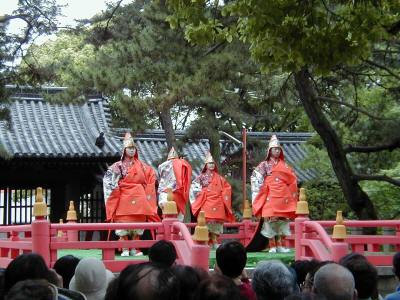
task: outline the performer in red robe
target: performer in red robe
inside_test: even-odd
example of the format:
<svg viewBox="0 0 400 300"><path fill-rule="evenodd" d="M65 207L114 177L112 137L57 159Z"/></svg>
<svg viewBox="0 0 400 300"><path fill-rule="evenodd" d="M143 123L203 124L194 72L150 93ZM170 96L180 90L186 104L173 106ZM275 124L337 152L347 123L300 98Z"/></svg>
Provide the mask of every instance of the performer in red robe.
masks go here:
<svg viewBox="0 0 400 300"><path fill-rule="evenodd" d="M209 231L210 239L209 244L216 249L217 245L217 238L223 231L223 222L234 222L234 218L231 205L231 186L223 176L219 175L217 167L210 153L208 153L205 160L205 165L201 173L192 183L190 194L190 201L193 215L197 217L200 211L204 211L207 224Z"/></svg>
<svg viewBox="0 0 400 300"><path fill-rule="evenodd" d="M186 160L179 158L178 154L172 146L166 161L159 165L158 169L159 177L159 184L158 188L159 198L159 205L162 210L167 200L168 190L172 192L174 201L176 202L178 211L178 219L182 222L184 218L186 205L189 199L189 194L191 182L192 168Z"/></svg>
<svg viewBox="0 0 400 300"><path fill-rule="evenodd" d="M291 250L282 247L281 237L290 235L289 220L295 217L296 206L298 198L297 178L293 170L285 163L284 158L283 150L275 134L270 140L266 159L259 164L252 173L251 182L253 213L257 217L265 218L260 233L268 239L271 253L280 252L287 252Z"/></svg>
<svg viewBox="0 0 400 300"><path fill-rule="evenodd" d="M123 141L123 153L120 161L113 164L106 172L103 179L104 194L106 210L106 218L107 222L125 223L126 222L137 222L158 221L160 220L157 214L157 205L155 185L156 177L154 170L147 164L139 160L136 146L130 133L127 133ZM144 230L137 229L132 231L122 230L117 230L116 233L122 240L126 240L131 234L133 239L139 239ZM129 256L129 250L124 248L121 256Z"/></svg>

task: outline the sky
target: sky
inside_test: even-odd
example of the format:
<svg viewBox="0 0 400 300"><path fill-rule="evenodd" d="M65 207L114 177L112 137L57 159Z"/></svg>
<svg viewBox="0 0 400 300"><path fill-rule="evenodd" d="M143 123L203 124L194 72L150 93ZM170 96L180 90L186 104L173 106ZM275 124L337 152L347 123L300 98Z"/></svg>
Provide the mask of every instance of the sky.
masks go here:
<svg viewBox="0 0 400 300"><path fill-rule="evenodd" d="M68 5L62 9L62 13L66 17L60 17L59 20L62 25L74 25L73 19L79 19L88 18L101 11L105 9L106 5L106 0L57 0L57 3L61 5ZM6 14L10 14L17 6L18 0L0 0L0 15Z"/></svg>
<svg viewBox="0 0 400 300"><path fill-rule="evenodd" d="M89 18L105 9L107 2L116 2L116 0L57 0L57 3L61 5L67 5L62 10L62 16L58 18L59 23L60 21L60 26L72 26L75 24L74 19L82 19ZM11 14L13 10L17 7L18 0L0 0L0 15ZM18 32L19 25L18 22L12 22L7 29L14 33ZM128 3L129 0L122 1L122 5Z"/></svg>

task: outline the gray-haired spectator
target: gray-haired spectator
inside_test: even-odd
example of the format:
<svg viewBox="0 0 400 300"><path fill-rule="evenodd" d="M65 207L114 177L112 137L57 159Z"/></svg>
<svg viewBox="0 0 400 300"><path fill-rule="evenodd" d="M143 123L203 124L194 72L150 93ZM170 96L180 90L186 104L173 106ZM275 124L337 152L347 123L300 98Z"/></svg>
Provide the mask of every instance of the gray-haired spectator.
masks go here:
<svg viewBox="0 0 400 300"><path fill-rule="evenodd" d="M296 285L295 279L293 275L289 270L287 266L280 261L276 260L272 260L259 263L254 270L253 275L252 285L255 292L258 300L283 300L287 296L293 293L299 291L295 289Z"/></svg>
<svg viewBox="0 0 400 300"><path fill-rule="evenodd" d="M114 277L113 273L105 268L104 263L100 259L96 258L83 258L78 264L75 270L75 274L72 278L69 285L70 290L77 291L82 293L86 296L87 300L100 300L104 299L108 285Z"/></svg>
<svg viewBox="0 0 400 300"><path fill-rule="evenodd" d="M342 266L338 264L334 263L330 263L321 267L315 274L314 278L313 291L318 294L323 295L328 300L353 300L357 299L357 292L355 288L355 283L354 278L352 274L349 270Z"/></svg>

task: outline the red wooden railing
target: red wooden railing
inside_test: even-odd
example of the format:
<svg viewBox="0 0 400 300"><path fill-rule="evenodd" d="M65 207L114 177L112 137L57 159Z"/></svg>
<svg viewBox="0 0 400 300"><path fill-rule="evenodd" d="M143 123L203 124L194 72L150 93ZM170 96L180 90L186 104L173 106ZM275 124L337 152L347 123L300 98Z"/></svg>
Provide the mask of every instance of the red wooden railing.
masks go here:
<svg viewBox="0 0 400 300"><path fill-rule="evenodd" d="M334 240L329 233L336 223L335 221L311 221L307 218L297 218L295 221L295 239L296 259L308 259L315 258L323 260L332 260L337 261L344 255L351 252L356 252L366 256L371 263L378 266L391 266L393 254L400 250L400 220L355 221L344 221L347 231L351 233L353 228L361 230L364 227L375 227L379 233L381 230L381 234L374 235L354 234L349 234L342 240ZM387 228L393 228L393 233L389 235L384 235L382 231Z"/></svg>
<svg viewBox="0 0 400 300"><path fill-rule="evenodd" d="M167 218L158 223L85 223L51 224L45 219L38 218L29 225L0 226L0 251L0 267L6 267L13 258L22 253L34 251L42 255L49 266L53 265L57 258L57 251L61 249L101 249L102 258L107 268L117 273L129 264L143 262L144 260L137 259L133 260L115 257L115 248L150 248L157 240L164 239L171 240L176 246L178 254L178 263L197 266L208 269L209 246L194 243L189 231L197 225L193 223L186 224L179 222L174 218ZM348 228L377 227L379 232L383 228L393 228L393 235L371 235L351 234L342 240L333 239L330 233L336 221L312 221L305 217L298 217L291 225L293 235L286 238L285 242L289 246L295 248L295 259L301 259L338 260L344 255L351 251L365 255L374 265L385 266L390 266L394 251L400 251L400 221L345 221L344 225ZM152 240L124 241L79 241L77 232L82 231L115 230L118 229L150 229L154 234ZM220 241L227 239L236 239L247 245L256 228L257 223L247 220L241 222L224 224L225 228L233 233L226 233L220 236ZM58 236L58 232L63 232L62 236Z"/></svg>
<svg viewBox="0 0 400 300"><path fill-rule="evenodd" d="M134 260L115 258L115 249L122 248L149 248L158 240L166 238L172 240L178 248L183 250L178 251L178 263L191 265L200 267L208 270L209 247L206 245L196 244L193 240L189 232L187 227L180 223L175 219L165 219L161 222L157 223L86 223L52 224L46 220L34 220L31 225L9 226L0 227L0 232L5 237L0 240L0 267L6 267L17 255L27 252L35 252L41 254L45 260L48 266L53 266L57 258L57 251L61 249L100 249L102 254L102 258L107 268L114 272L119 272L129 264L147 261L138 259ZM147 229L154 232L154 238L150 240L120 241L80 241L77 239L72 240L68 238L75 235L68 234L68 232L107 230L115 230L118 229ZM58 232L64 232L62 237L58 237Z"/></svg>

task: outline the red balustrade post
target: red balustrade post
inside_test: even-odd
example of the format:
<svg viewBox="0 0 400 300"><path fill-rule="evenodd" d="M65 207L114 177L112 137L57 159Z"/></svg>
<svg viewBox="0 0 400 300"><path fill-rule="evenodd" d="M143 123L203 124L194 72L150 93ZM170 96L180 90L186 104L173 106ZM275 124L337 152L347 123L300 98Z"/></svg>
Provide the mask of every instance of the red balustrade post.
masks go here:
<svg viewBox="0 0 400 300"><path fill-rule="evenodd" d="M177 207L172 190L173 189L168 189L167 201L164 206L163 209L163 214L164 218L162 221L164 229L164 239L167 240L171 240L173 239L172 228L172 224L177 221L178 212Z"/></svg>
<svg viewBox="0 0 400 300"><path fill-rule="evenodd" d="M251 209L249 200L244 199L243 218L242 222L243 224L243 230L241 226L239 232L239 233L244 235L244 237L242 241L243 244L246 245L250 242L250 240L253 235L250 231L249 229L252 219L252 209Z"/></svg>
<svg viewBox="0 0 400 300"><path fill-rule="evenodd" d="M301 243L304 236L304 231L305 229L304 222L309 220L308 215L309 215L308 202L307 203L305 188L300 188L299 197L299 201L297 202L296 213L297 217L295 219L295 234L294 232L295 238L295 258L296 260L300 260L305 253L303 253L303 248Z"/></svg>
<svg viewBox="0 0 400 300"><path fill-rule="evenodd" d="M77 222L77 213L74 207L74 202L70 200L69 209L67 213L67 216L66 221L67 219L67 224L76 224ZM68 241L78 241L79 239L79 235L78 237L79 231L75 230L68 230L67 233L67 237Z"/></svg>
<svg viewBox="0 0 400 300"><path fill-rule="evenodd" d="M162 222L164 229L164 235L163 239L167 240L171 240L172 238L172 224L178 220L177 218L167 217L163 219Z"/></svg>
<svg viewBox="0 0 400 300"><path fill-rule="evenodd" d="M250 219L243 219L243 233L244 237L243 244L247 246L250 241L252 236L253 236L253 231L252 233L250 229L252 222L252 220Z"/></svg>
<svg viewBox="0 0 400 300"><path fill-rule="evenodd" d="M348 244L342 240L338 239L337 241L333 243L332 248L332 260L336 262L340 262L338 261L343 257L348 254Z"/></svg>
<svg viewBox="0 0 400 300"><path fill-rule="evenodd" d="M31 226L32 228L32 251L36 253L41 255L44 259L48 267L50 267L50 261L51 263L50 254L50 223L45 217L41 216L37 216L32 222Z"/></svg>
<svg viewBox="0 0 400 300"><path fill-rule="evenodd" d="M199 267L203 269L208 272L209 268L209 259L210 247L208 246L209 234L205 219L205 215L204 211L200 211L197 220L197 224L194 234L192 238L195 243L191 249L191 266Z"/></svg>
<svg viewBox="0 0 400 300"><path fill-rule="evenodd" d="M50 251L50 223L47 219L47 204L43 201L42 188L38 187L36 190L35 203L33 207L33 215L35 218L32 222L31 226L32 232L32 251L42 256L45 261L47 266L50 267L51 262Z"/></svg>
<svg viewBox="0 0 400 300"><path fill-rule="evenodd" d="M301 244L303 236L304 236L304 228L305 230L304 222L309 220L309 218L302 216L300 216L296 218L295 219L294 233L295 237L295 260L301 260L303 255L304 255L303 250L302 244Z"/></svg>
<svg viewBox="0 0 400 300"><path fill-rule="evenodd" d="M332 246L332 260L336 262L340 262L338 261L344 256L348 254L348 244L344 242L344 240L347 236L347 231L343 220L342 211L337 211L336 221L336 225L334 225L332 236L332 239L335 241Z"/></svg>
<svg viewBox="0 0 400 300"><path fill-rule="evenodd" d="M191 266L194 267L198 267L203 269L208 272L209 270L209 256L210 248L207 243L208 242L202 242L196 241L196 244L192 246L191 253Z"/></svg>
<svg viewBox="0 0 400 300"><path fill-rule="evenodd" d="M396 227L396 235L400 240L400 227L398 224ZM400 244L396 244L395 249L396 252L399 252L400 250Z"/></svg>
<svg viewBox="0 0 400 300"><path fill-rule="evenodd" d="M20 241L19 234L17 231L11 231L10 240L11 241ZM15 258L20 254L20 250L18 249L11 249L10 253L11 257L10 255L11 258Z"/></svg>

